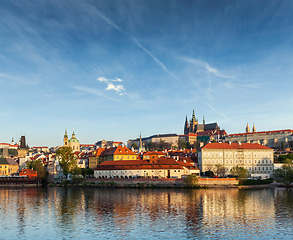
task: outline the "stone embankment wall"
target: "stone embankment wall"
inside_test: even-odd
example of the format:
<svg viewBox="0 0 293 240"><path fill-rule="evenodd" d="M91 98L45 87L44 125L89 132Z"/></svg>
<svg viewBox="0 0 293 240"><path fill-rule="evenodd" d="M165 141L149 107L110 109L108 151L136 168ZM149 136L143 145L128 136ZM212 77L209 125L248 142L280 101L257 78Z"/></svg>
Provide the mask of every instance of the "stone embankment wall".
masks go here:
<svg viewBox="0 0 293 240"><path fill-rule="evenodd" d="M235 178L199 178L198 184L201 185L238 185L239 183L239 181Z"/></svg>
<svg viewBox="0 0 293 240"><path fill-rule="evenodd" d="M108 182L113 182L118 185L124 186L140 184L152 185L159 186L184 185L184 179L153 179L145 178L147 179L141 178L137 178L139 179L89 179L85 180L88 182L92 182L96 183L103 182L107 183ZM217 186L235 185L239 184L239 181L235 178L200 178L199 177L198 182L199 185L212 186L219 185Z"/></svg>

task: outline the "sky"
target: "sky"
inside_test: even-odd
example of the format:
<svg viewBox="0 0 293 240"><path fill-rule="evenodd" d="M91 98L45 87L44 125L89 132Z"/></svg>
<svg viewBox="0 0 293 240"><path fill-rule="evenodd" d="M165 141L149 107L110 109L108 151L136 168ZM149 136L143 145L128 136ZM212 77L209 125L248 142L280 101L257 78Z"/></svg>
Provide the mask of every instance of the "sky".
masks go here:
<svg viewBox="0 0 293 240"><path fill-rule="evenodd" d="M82 143L92 144L103 139L127 143L128 139L138 138L141 131L142 137L158 134L174 133L182 134L186 116L191 119L193 108L200 124L204 114L206 123L215 122L229 134L244 132L247 123L254 125L258 131L293 129L293 78L293 1L271 0L222 1L218 0L146 0L131 0L60 1L0 0L0 142L10 142L13 136L16 142L24 134L29 146L55 146L63 144L63 137L66 127L70 137L74 128L77 139Z"/></svg>

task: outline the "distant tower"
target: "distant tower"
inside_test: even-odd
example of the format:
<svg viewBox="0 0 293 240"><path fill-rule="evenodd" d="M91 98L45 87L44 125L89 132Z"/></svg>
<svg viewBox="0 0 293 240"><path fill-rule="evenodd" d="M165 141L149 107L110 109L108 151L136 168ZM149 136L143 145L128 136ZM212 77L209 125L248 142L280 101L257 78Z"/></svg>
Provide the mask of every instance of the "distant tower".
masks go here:
<svg viewBox="0 0 293 240"><path fill-rule="evenodd" d="M145 149L142 144L141 131L140 133L140 137L139 148L138 152L139 150L139 153L145 151Z"/></svg>
<svg viewBox="0 0 293 240"><path fill-rule="evenodd" d="M193 132L191 133L195 132L196 128L195 130L196 127L194 127L198 124L198 120L196 119L194 109L193 110L192 119L190 121L190 127L189 132Z"/></svg>
<svg viewBox="0 0 293 240"><path fill-rule="evenodd" d="M25 136L21 136L21 137L18 150L19 166L19 168L20 170L25 168L26 166L25 162L26 162L27 159L28 145L26 145L26 141Z"/></svg>
<svg viewBox="0 0 293 240"><path fill-rule="evenodd" d="M63 139L64 143L64 146L68 146L68 140L67 129L65 129L64 140Z"/></svg>
<svg viewBox="0 0 293 240"><path fill-rule="evenodd" d="M246 128L246 133L249 133L250 132L250 128L248 122Z"/></svg>
<svg viewBox="0 0 293 240"><path fill-rule="evenodd" d="M203 114L203 125L205 125L205 116Z"/></svg>
<svg viewBox="0 0 293 240"><path fill-rule="evenodd" d="M256 132L256 128L254 123L253 126L252 132Z"/></svg>
<svg viewBox="0 0 293 240"><path fill-rule="evenodd" d="M187 117L187 116L186 114L186 119L184 127L184 134L188 134L189 132L189 125Z"/></svg>
<svg viewBox="0 0 293 240"><path fill-rule="evenodd" d="M11 145L12 145L16 144L14 142L13 136L12 138Z"/></svg>

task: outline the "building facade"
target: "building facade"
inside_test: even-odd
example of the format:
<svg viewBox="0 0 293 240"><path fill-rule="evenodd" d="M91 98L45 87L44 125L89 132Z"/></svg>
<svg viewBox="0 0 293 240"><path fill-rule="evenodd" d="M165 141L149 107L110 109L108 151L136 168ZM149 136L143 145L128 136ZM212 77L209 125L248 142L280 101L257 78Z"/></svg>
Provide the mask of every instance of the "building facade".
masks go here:
<svg viewBox="0 0 293 240"><path fill-rule="evenodd" d="M209 171L216 171L217 166L222 166L224 171L222 175L226 176L230 174L230 170L237 165L246 169L247 169L251 177L256 177L267 178L271 176L273 169L274 164L273 149L256 143L209 143L200 149L202 150L198 154L198 165L202 173Z"/></svg>
<svg viewBox="0 0 293 240"><path fill-rule="evenodd" d="M283 144L285 148L289 147L289 142L293 140L292 139L293 130L290 129L273 131L249 132L249 127L245 129L248 132L236 134L231 134L225 137L225 141L228 142L237 143L241 142L242 143L256 143L272 148L276 148L281 147Z"/></svg>
<svg viewBox="0 0 293 240"><path fill-rule="evenodd" d="M192 174L199 175L200 170L192 164L182 161L178 161L172 158L161 157L163 158L158 159L156 163L152 163L146 160L122 161L107 161L97 166L98 167L94 170L94 174L96 178L150 178L181 178L188 175Z"/></svg>

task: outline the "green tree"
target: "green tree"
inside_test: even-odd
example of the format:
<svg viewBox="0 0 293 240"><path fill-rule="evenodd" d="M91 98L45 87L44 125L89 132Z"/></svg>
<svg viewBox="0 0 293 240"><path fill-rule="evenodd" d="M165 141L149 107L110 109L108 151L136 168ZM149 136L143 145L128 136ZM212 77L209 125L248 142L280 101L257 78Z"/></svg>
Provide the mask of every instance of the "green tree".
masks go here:
<svg viewBox="0 0 293 240"><path fill-rule="evenodd" d="M133 143L132 146L134 149L138 149L138 145L135 143Z"/></svg>
<svg viewBox="0 0 293 240"><path fill-rule="evenodd" d="M246 178L248 178L249 174L248 170L247 170L244 168L237 165L235 166L230 170L231 174L232 175L239 178L239 180Z"/></svg>
<svg viewBox="0 0 293 240"><path fill-rule="evenodd" d="M223 165L221 164L215 164L215 172L217 175L218 176L224 175L225 173L225 169Z"/></svg>
<svg viewBox="0 0 293 240"><path fill-rule="evenodd" d="M37 178L45 180L49 174L45 169L41 160L36 160L28 162L27 163L27 168L32 169L37 172Z"/></svg>
<svg viewBox="0 0 293 240"><path fill-rule="evenodd" d="M86 176L88 176L94 175L94 170L90 168L86 168L88 169L83 169L82 168L81 173L85 179Z"/></svg>
<svg viewBox="0 0 293 240"><path fill-rule="evenodd" d="M287 159L285 163L281 166L283 167L277 169L273 171L273 175L277 182L284 183L287 185L290 185L293 181L293 164L292 160Z"/></svg>
<svg viewBox="0 0 293 240"><path fill-rule="evenodd" d="M186 146L187 142L183 140L178 140L178 148L181 149L186 149Z"/></svg>
<svg viewBox="0 0 293 240"><path fill-rule="evenodd" d="M76 165L76 158L71 148L72 147L60 147L56 152L56 156L59 157L59 164L62 169L63 173L66 177L67 179L67 177L70 172Z"/></svg>
<svg viewBox="0 0 293 240"><path fill-rule="evenodd" d="M279 155L278 159L276 160L281 163L285 163L289 161L292 161L293 159L293 154L290 154L290 153L286 155Z"/></svg>
<svg viewBox="0 0 293 240"><path fill-rule="evenodd" d="M190 186L195 185L198 183L198 179L196 175L192 174L193 175L189 175L184 179L184 183Z"/></svg>

